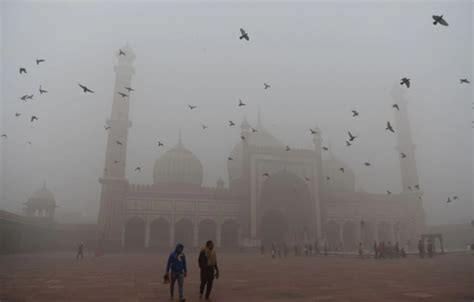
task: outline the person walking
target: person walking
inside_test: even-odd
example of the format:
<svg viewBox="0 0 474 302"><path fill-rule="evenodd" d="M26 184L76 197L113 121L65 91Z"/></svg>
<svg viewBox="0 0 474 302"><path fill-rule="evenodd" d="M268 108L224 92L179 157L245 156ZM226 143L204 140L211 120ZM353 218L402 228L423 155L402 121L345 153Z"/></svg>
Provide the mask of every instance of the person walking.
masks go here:
<svg viewBox="0 0 474 302"><path fill-rule="evenodd" d="M425 250L424 244L423 240L420 239L418 243L418 247L419 255L420 258L424 258Z"/></svg>
<svg viewBox="0 0 474 302"><path fill-rule="evenodd" d="M179 299L180 302L185 302L184 295L184 279L187 275L187 271L186 262L184 251L184 247L182 244L178 243L174 251L169 255L167 263L165 275L165 279L170 279L170 296L172 300L174 296L174 290L175 282L178 281Z"/></svg>
<svg viewBox="0 0 474 302"><path fill-rule="evenodd" d="M85 242L81 241L78 246L77 248L77 252L76 259L79 259L80 256L81 260L84 258L84 253L83 255L84 249L84 243Z"/></svg>
<svg viewBox="0 0 474 302"><path fill-rule="evenodd" d="M204 293L204 289L206 288L205 297L206 300L210 300L209 299L212 289L214 278L219 279L219 272L217 264L217 259L213 241L207 241L205 246L200 252L198 262L200 269L200 276L201 280L200 287L200 292L199 297L202 298Z"/></svg>

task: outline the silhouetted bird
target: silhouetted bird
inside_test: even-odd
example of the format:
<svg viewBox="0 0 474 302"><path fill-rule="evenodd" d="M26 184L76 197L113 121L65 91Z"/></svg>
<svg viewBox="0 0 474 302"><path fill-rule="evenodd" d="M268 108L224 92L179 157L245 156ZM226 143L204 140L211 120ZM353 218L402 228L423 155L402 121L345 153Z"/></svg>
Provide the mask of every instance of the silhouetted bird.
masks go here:
<svg viewBox="0 0 474 302"><path fill-rule="evenodd" d="M230 161L234 159L231 157L226 158Z"/></svg>
<svg viewBox="0 0 474 302"><path fill-rule="evenodd" d="M161 142L159 141L158 141L158 146L160 147L165 145Z"/></svg>
<svg viewBox="0 0 474 302"><path fill-rule="evenodd" d="M19 67L19 73L22 74L23 73L27 73L27 72L26 68L21 67L20 69Z"/></svg>
<svg viewBox="0 0 474 302"><path fill-rule="evenodd" d="M32 116L30 120L30 122L32 122L36 120L37 120L39 119L35 116Z"/></svg>
<svg viewBox="0 0 474 302"><path fill-rule="evenodd" d="M242 39L240 40L244 39L248 41L249 41L249 36L244 29L240 28L241 35L239 39Z"/></svg>
<svg viewBox="0 0 474 302"><path fill-rule="evenodd" d="M306 181L311 181L311 179L310 178L305 176L306 177L304 177Z"/></svg>
<svg viewBox="0 0 474 302"><path fill-rule="evenodd" d="M458 198L458 196L453 196L453 200L457 200Z"/></svg>
<svg viewBox="0 0 474 302"><path fill-rule="evenodd" d="M263 173L262 176L267 177L271 176L268 174L270 173Z"/></svg>
<svg viewBox="0 0 474 302"><path fill-rule="evenodd" d="M399 111L400 110L398 104L394 104L391 106Z"/></svg>
<svg viewBox="0 0 474 302"><path fill-rule="evenodd" d="M32 144L32 142L30 141L25 142L31 146Z"/></svg>
<svg viewBox="0 0 474 302"><path fill-rule="evenodd" d="M21 113L15 113L15 117L17 117L21 116Z"/></svg>
<svg viewBox="0 0 474 302"><path fill-rule="evenodd" d="M204 124L201 125L203 130L209 128Z"/></svg>
<svg viewBox="0 0 474 302"><path fill-rule="evenodd" d="M405 153L401 152L400 154L401 158L406 158L407 156Z"/></svg>
<svg viewBox="0 0 474 302"><path fill-rule="evenodd" d="M345 143L346 141L346 147L348 147L352 145L349 141L346 140Z"/></svg>
<svg viewBox="0 0 474 302"><path fill-rule="evenodd" d="M79 83L77 84L82 88L84 93L90 92L88 93L93 93L95 92L91 90L87 87L86 86Z"/></svg>
<svg viewBox="0 0 474 302"><path fill-rule="evenodd" d="M253 133L258 132L258 130L254 128L251 128L252 132Z"/></svg>
<svg viewBox="0 0 474 302"><path fill-rule="evenodd" d="M5 139L7 139L8 135L7 137L7 134L2 134L1 137Z"/></svg>
<svg viewBox="0 0 474 302"><path fill-rule="evenodd" d="M449 199L445 202L448 203L452 202L452 199L451 201L450 197L447 198Z"/></svg>
<svg viewBox="0 0 474 302"><path fill-rule="evenodd" d="M352 110L353 116L354 117L360 116L359 115L359 114L356 110Z"/></svg>
<svg viewBox="0 0 474 302"><path fill-rule="evenodd" d="M386 191L387 195L391 195L392 194L391 191L388 190Z"/></svg>
<svg viewBox="0 0 474 302"><path fill-rule="evenodd" d="M121 49L119 49L119 56L126 56L126 53Z"/></svg>
<svg viewBox="0 0 474 302"><path fill-rule="evenodd" d="M407 88L411 87L410 86L410 79L405 77L401 79L400 85L406 85Z"/></svg>
<svg viewBox="0 0 474 302"><path fill-rule="evenodd" d="M386 131L387 130L388 130L392 132L393 134L395 132L389 121L387 121Z"/></svg>
<svg viewBox="0 0 474 302"><path fill-rule="evenodd" d="M367 162L365 162L364 165L368 167L369 166L371 166L371 163Z"/></svg>
<svg viewBox="0 0 474 302"><path fill-rule="evenodd" d="M23 95L20 99L24 101L26 101L28 97L28 95Z"/></svg>
<svg viewBox="0 0 474 302"><path fill-rule="evenodd" d="M114 164L117 164L121 162L117 160L114 160Z"/></svg>
<svg viewBox="0 0 474 302"><path fill-rule="evenodd" d="M432 17L434 20L433 24L436 25L439 23L440 24L446 26L450 25L444 20L443 15L438 15L440 16L434 15Z"/></svg>
<svg viewBox="0 0 474 302"><path fill-rule="evenodd" d="M28 99L33 99L33 96L35 95L31 94L33 95L29 95L25 98Z"/></svg>
<svg viewBox="0 0 474 302"><path fill-rule="evenodd" d="M196 108L198 106L188 105L189 109L192 110Z"/></svg>
<svg viewBox="0 0 474 302"><path fill-rule="evenodd" d="M407 190L410 190L411 192L412 188L411 186L406 187L409 189Z"/></svg>
<svg viewBox="0 0 474 302"><path fill-rule="evenodd" d="M460 83L463 84L464 83L468 84L471 82L466 78L462 79L460 79Z"/></svg>
<svg viewBox="0 0 474 302"><path fill-rule="evenodd" d="M141 172L141 167L137 167L133 170L136 172Z"/></svg>
<svg viewBox="0 0 474 302"><path fill-rule="evenodd" d="M123 145L121 141L117 140L116 139L116 144L120 146L122 146Z"/></svg>
<svg viewBox="0 0 474 302"><path fill-rule="evenodd" d="M47 93L48 93L48 91L41 88L43 87L40 85L39 90L40 94Z"/></svg>
<svg viewBox="0 0 474 302"><path fill-rule="evenodd" d="M245 140L245 136L240 136L241 138L241 140Z"/></svg>
<svg viewBox="0 0 474 302"><path fill-rule="evenodd" d="M265 83L264 84L264 88L265 90L271 87L269 84Z"/></svg>
<svg viewBox="0 0 474 302"><path fill-rule="evenodd" d="M234 122L230 120L229 123L229 127L231 127L235 126L235 123Z"/></svg>
<svg viewBox="0 0 474 302"><path fill-rule="evenodd" d="M416 185L413 186L418 190L420 189L420 187L417 183Z"/></svg>
<svg viewBox="0 0 474 302"><path fill-rule="evenodd" d="M310 133L314 135L314 134L318 134L318 132L317 131L312 129L313 128L308 129L310 130Z"/></svg>
<svg viewBox="0 0 474 302"><path fill-rule="evenodd" d="M246 104L241 101L243 100L239 99L239 104L238 105L239 107L244 106L246 106Z"/></svg>
<svg viewBox="0 0 474 302"><path fill-rule="evenodd" d="M107 130L108 130L112 127L105 125L104 125L104 129Z"/></svg>
<svg viewBox="0 0 474 302"><path fill-rule="evenodd" d="M128 97L130 96L126 94L121 92L118 92L118 94L123 98Z"/></svg>
<svg viewBox="0 0 474 302"><path fill-rule="evenodd" d="M351 141L351 142L355 140L357 137L358 136L353 136L349 130L348 132L349 137L349 141Z"/></svg>
<svg viewBox="0 0 474 302"><path fill-rule="evenodd" d="M124 89L125 89L129 92L135 91L136 90L130 87L124 87Z"/></svg>
<svg viewBox="0 0 474 302"><path fill-rule="evenodd" d="M292 149L288 146L287 145L285 150L287 151L290 151Z"/></svg>
<svg viewBox="0 0 474 302"><path fill-rule="evenodd" d="M44 59L40 59L36 58L36 64L38 65L43 62L45 62L45 60Z"/></svg>
<svg viewBox="0 0 474 302"><path fill-rule="evenodd" d="M322 148L324 151L328 151L329 149L328 148L323 146Z"/></svg>
<svg viewBox="0 0 474 302"><path fill-rule="evenodd" d="M326 180L330 180L330 177L328 176L327 175Z"/></svg>
<svg viewBox="0 0 474 302"><path fill-rule="evenodd" d="M422 196L418 196L418 199L421 200L422 200Z"/></svg>

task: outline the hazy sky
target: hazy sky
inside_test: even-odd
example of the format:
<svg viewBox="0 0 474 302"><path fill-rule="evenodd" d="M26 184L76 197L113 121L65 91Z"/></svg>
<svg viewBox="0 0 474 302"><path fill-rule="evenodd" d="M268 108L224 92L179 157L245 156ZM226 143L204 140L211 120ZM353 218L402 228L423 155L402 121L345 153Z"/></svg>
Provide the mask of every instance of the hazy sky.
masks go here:
<svg viewBox="0 0 474 302"><path fill-rule="evenodd" d="M133 183L152 183L152 166L158 157L177 142L178 129L182 129L184 143L204 163L204 185L213 186L220 175L227 181L226 158L239 139L239 127L229 128L226 121L235 120L238 126L245 115L252 125L256 120L257 108L261 108L264 126L289 146L313 148L308 128L317 125L322 129L326 145L329 139L335 155L349 164L356 173L357 187L370 192L400 191L399 154L395 151L396 137L384 131L386 120L394 120L390 91L404 75L412 79L412 87L408 90L409 110L421 187L425 190L424 202L428 223L466 223L473 218L472 171L472 85L459 85L459 79L466 77L472 80L472 1L302 2L158 2L0 1L1 80L0 133L8 133L8 140L0 141L1 165L0 209L19 211L23 202L46 181L62 211L81 211L95 222L100 196L99 178L103 172L107 133L102 126L110 115L114 81L115 52L128 41L137 55L132 85L136 90L130 98L130 115L133 125L129 133L127 167L128 179ZM443 14L450 27L433 26L432 14ZM360 136L351 148L344 147L348 129ZM76 82L84 83L97 93L87 95L82 93ZM238 39L241 26L249 32L250 43ZM19 99L23 94L35 93L34 100L26 103ZM446 205L446 198L457 194L461 199ZM28 75L18 75L19 66L28 68ZM351 109L358 109L360 118L352 118ZM39 84L50 93L39 96ZM36 57L46 59L46 63L36 66ZM238 98L247 103L246 107L237 108ZM158 139L166 144L165 149L156 147ZM139 174L132 171L139 164L144 171ZM372 161L372 168L364 168L362 162ZM40 121L28 122L31 115L37 115ZM263 82L271 83L271 89L263 90ZM198 109L190 111L186 104L198 105ZM203 131L200 123L208 124L209 128ZM15 119L15 112L23 113Z"/></svg>

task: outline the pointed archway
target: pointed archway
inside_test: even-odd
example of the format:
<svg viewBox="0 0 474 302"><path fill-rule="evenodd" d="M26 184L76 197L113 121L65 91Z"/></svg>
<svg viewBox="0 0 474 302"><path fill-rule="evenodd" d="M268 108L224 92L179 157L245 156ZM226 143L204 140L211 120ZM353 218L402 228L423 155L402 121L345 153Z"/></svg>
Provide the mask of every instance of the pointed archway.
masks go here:
<svg viewBox="0 0 474 302"><path fill-rule="evenodd" d="M185 248L192 248L193 246L193 236L194 228L193 224L189 219L185 218L184 218L180 220L175 224L175 244L179 243L183 244Z"/></svg>
<svg viewBox="0 0 474 302"><path fill-rule="evenodd" d="M222 224L221 231L221 244L223 248L228 249L237 249L238 247L238 229L239 227L237 222L233 219L228 219Z"/></svg>
<svg viewBox="0 0 474 302"><path fill-rule="evenodd" d="M143 248L145 244L145 221L138 217L132 217L126 221L125 227L124 242L126 248Z"/></svg>
<svg viewBox="0 0 474 302"><path fill-rule="evenodd" d="M152 221L150 225L150 247L164 249L169 247L170 239L170 224L165 218L159 218Z"/></svg>
<svg viewBox="0 0 474 302"><path fill-rule="evenodd" d="M202 220L199 224L198 235L198 246L204 246L206 242L206 241L211 240L216 244L216 242L217 224L213 221L209 219L204 219L206 220Z"/></svg>

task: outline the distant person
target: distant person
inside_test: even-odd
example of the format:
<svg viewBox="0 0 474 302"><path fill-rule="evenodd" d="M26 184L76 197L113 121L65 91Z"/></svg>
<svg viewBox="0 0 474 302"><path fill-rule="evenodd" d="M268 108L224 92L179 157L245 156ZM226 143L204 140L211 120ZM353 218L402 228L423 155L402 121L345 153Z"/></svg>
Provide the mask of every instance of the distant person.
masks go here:
<svg viewBox="0 0 474 302"><path fill-rule="evenodd" d="M283 245L283 253L285 258L287 258L289 251L288 245L284 242Z"/></svg>
<svg viewBox="0 0 474 302"><path fill-rule="evenodd" d="M419 255L420 258L424 258L425 252L424 244L423 240L420 239L418 243L418 247Z"/></svg>
<svg viewBox="0 0 474 302"><path fill-rule="evenodd" d="M362 259L364 259L363 250L363 246L361 241L359 244L358 251L359 257Z"/></svg>
<svg viewBox="0 0 474 302"><path fill-rule="evenodd" d="M200 269L200 276L201 280L200 287L200 297L201 299L204 293L204 288L206 288L205 299L208 300L211 292L214 278L219 279L219 272L217 264L217 259L213 241L210 240L206 242L205 246L200 252L198 261Z"/></svg>
<svg viewBox="0 0 474 302"><path fill-rule="evenodd" d="M432 258L434 254L433 240L429 240L427 246L427 251L429 258Z"/></svg>
<svg viewBox="0 0 474 302"><path fill-rule="evenodd" d="M324 255L327 256L328 256L328 246L327 242L325 242L324 247Z"/></svg>
<svg viewBox="0 0 474 302"><path fill-rule="evenodd" d="M81 260L84 258L84 243L85 242L81 241L78 246L77 248L77 252L76 259L79 259L80 256Z"/></svg>
<svg viewBox="0 0 474 302"><path fill-rule="evenodd" d="M263 256L265 252L265 248L263 243L262 241L260 248L260 252L261 256Z"/></svg>
<svg viewBox="0 0 474 302"><path fill-rule="evenodd" d="M184 251L184 247L182 244L178 243L174 251L170 254L168 259L166 268L165 279L167 275L170 280L170 296L172 300L174 296L174 286L176 281L178 281L179 299L180 302L185 302L184 295L184 279L187 275L187 271L186 262Z"/></svg>
<svg viewBox="0 0 474 302"><path fill-rule="evenodd" d="M379 259L379 249L378 245L376 241L374 241L373 248L374 253L374 257L375 259Z"/></svg>
<svg viewBox="0 0 474 302"><path fill-rule="evenodd" d="M275 258L276 256L276 249L275 242L272 242L272 250L271 254L272 258Z"/></svg>

